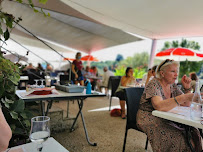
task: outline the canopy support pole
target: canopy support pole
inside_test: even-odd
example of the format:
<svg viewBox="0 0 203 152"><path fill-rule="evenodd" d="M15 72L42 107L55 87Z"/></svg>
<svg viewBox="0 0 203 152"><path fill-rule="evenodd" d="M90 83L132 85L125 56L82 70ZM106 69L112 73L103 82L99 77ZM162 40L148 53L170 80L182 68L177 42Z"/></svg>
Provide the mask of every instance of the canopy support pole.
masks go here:
<svg viewBox="0 0 203 152"><path fill-rule="evenodd" d="M152 68L154 61L155 56L155 52L157 41L158 40L154 39L153 38L152 43L150 55L150 59L148 64L148 68Z"/></svg>

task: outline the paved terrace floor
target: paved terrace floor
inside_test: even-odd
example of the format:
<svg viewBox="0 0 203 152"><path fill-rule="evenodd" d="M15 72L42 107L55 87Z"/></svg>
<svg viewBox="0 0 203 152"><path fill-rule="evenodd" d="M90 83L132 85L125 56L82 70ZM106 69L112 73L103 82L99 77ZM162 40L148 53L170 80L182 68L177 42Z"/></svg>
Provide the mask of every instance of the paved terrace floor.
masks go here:
<svg viewBox="0 0 203 152"><path fill-rule="evenodd" d="M119 117L111 117L108 109L109 103L109 99L106 97L99 97L95 98L88 98L84 101L83 114L85 119L86 125L91 142L96 142L98 146L90 146L87 142L85 137L84 130L82 124L81 117L79 117L78 122L78 127L75 131L70 133L69 130L63 132L57 133L52 133L52 136L67 149L71 152L117 152L122 151L123 142L124 138L126 122L126 119L122 119ZM145 152L144 146L145 148L146 135L142 133L135 130L129 129L128 134L126 148L126 152ZM70 115L75 115L78 110L77 102L70 102L69 109L71 110L69 111ZM62 108L66 111L66 102L62 102L58 103L54 103L54 107L55 106ZM113 98L112 103L112 108L119 107L119 102L118 98ZM149 143L148 152L153 152Z"/></svg>

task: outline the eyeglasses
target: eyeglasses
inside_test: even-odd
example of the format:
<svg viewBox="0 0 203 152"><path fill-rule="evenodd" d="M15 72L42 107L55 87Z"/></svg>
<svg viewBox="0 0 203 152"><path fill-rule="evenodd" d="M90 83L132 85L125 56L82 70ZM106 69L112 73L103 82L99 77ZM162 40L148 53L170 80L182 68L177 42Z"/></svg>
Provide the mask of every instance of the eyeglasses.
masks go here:
<svg viewBox="0 0 203 152"><path fill-rule="evenodd" d="M161 67L165 64L169 62L173 62L175 60L166 59L159 67L158 71L160 71Z"/></svg>

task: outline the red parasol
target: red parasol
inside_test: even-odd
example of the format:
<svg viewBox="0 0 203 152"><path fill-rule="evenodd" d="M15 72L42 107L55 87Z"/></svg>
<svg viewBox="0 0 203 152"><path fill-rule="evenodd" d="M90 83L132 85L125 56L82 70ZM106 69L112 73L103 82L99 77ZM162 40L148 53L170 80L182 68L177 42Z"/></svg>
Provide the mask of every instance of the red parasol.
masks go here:
<svg viewBox="0 0 203 152"><path fill-rule="evenodd" d="M193 61L199 61L203 60L203 54L197 52L193 50L185 48L171 48L160 52L156 54L156 58L159 59L164 59L162 60L168 59L172 59L178 61L186 61L184 60Z"/></svg>

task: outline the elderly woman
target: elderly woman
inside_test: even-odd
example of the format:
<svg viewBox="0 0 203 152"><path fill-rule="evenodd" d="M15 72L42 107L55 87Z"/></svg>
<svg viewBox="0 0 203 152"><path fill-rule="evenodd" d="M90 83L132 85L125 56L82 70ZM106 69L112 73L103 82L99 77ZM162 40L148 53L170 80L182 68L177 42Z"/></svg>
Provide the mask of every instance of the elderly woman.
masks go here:
<svg viewBox="0 0 203 152"><path fill-rule="evenodd" d="M133 76L133 69L131 67L127 67L126 71L125 72L125 76L122 76L121 80L115 95L120 99L121 113L121 118L124 119L126 118L125 111L125 94L123 88L120 86L126 86L131 84L135 84L135 78Z"/></svg>
<svg viewBox="0 0 203 152"><path fill-rule="evenodd" d="M175 83L178 75L179 64L172 60L167 59L158 66L156 70L156 78L152 79L147 85L141 98L140 103L140 107L137 114L137 125L139 129L146 133L151 144L153 151L156 152L186 152L191 151L186 141L185 136L185 131L184 127L180 124L170 121L159 118L152 115L152 111L155 110L164 111L168 111L175 107L179 105L184 106L190 106L193 97L193 93L190 93L190 85L191 79L184 75L182 78L182 84L185 90L186 94L185 94L179 89ZM193 146L195 146L196 151L198 152L202 150L201 144L201 140L200 135L198 130L193 127L191 132L192 136L191 142Z"/></svg>

